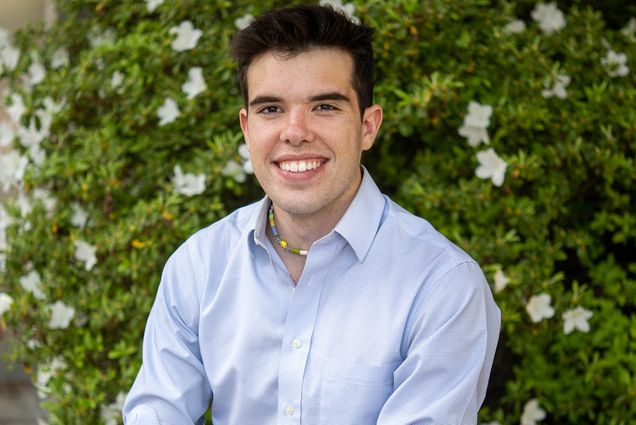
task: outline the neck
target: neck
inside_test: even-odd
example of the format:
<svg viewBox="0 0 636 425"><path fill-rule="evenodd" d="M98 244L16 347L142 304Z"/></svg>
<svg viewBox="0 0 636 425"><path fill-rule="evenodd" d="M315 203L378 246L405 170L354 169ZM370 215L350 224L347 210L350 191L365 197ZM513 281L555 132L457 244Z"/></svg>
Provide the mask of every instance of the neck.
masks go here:
<svg viewBox="0 0 636 425"><path fill-rule="evenodd" d="M304 250L308 250L314 242L326 235L334 228L341 216L331 217L322 215L318 216L314 215L310 216L298 215L290 214L279 208L274 205L274 213L276 225L280 238L285 240L291 247Z"/></svg>
<svg viewBox="0 0 636 425"><path fill-rule="evenodd" d="M320 210L305 214L292 211L281 207L273 201L273 208L276 226L280 238L286 241L289 246L295 248L303 250L309 250L313 243L326 235L332 231L345 213L355 196L361 184L362 175L354 185L349 188L347 195L336 199Z"/></svg>

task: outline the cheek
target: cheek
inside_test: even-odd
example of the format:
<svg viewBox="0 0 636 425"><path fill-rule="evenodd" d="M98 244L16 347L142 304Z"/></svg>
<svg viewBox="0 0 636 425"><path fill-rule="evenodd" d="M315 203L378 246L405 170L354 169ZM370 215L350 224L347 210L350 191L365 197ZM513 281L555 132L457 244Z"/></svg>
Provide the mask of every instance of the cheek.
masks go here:
<svg viewBox="0 0 636 425"><path fill-rule="evenodd" d="M251 127L249 130L249 147L250 155L252 159L262 160L270 154L275 147L277 140L276 133L269 131L265 131L263 128Z"/></svg>
<svg viewBox="0 0 636 425"><path fill-rule="evenodd" d="M251 140L256 143L263 144L273 143L271 142L278 140L278 136L279 132L277 126L267 123L268 124L258 123L252 123L248 128Z"/></svg>

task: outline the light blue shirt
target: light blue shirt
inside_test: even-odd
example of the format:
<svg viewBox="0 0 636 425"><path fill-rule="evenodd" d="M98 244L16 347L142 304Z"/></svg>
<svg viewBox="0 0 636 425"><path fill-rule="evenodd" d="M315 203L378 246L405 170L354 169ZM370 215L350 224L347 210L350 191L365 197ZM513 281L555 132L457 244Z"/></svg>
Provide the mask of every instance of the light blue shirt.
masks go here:
<svg viewBox="0 0 636 425"><path fill-rule="evenodd" d="M213 397L212 414L214 425L337 425L476 424L478 409L484 399L499 332L500 314L483 274L475 261L436 231L428 222L409 213L383 195L365 169L359 192L333 231L311 245L303 272L296 287L265 233L268 198L239 210L190 237L168 260L146 328L143 345L143 364L123 407L126 425L179 425L200 423Z"/></svg>

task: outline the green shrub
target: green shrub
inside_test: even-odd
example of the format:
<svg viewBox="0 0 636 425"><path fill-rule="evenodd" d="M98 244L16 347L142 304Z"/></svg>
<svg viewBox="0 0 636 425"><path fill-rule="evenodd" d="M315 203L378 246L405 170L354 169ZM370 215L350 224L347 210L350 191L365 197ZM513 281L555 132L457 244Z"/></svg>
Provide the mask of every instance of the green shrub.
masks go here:
<svg viewBox="0 0 636 425"><path fill-rule="evenodd" d="M563 6L564 26L554 19L552 30L533 18L538 7L531 2L393 0L356 2L355 15L377 29L378 81L375 100L385 108L385 118L379 141L363 160L385 192L407 208L424 217L480 261L490 279L502 314L502 332L482 420L505 424L540 421L533 399L545 413L544 423L628 424L636 415L636 242L636 164L636 88L633 69L636 58L635 30L608 29L601 14L587 7ZM53 424L116 423L117 407L138 371L143 328L166 258L189 234L262 195L253 177L243 173L237 110L242 105L226 43L236 30L235 20L288 2L205 2L166 0L151 12L143 1L63 0L58 3L59 21L51 28L33 27L18 33L12 43L21 53L14 70L5 64L3 74L11 85L7 103L15 119L12 151L0 154L0 181L15 189L16 198L0 211L0 289L14 300L1 300L2 320L20 337L11 356L33 372ZM186 20L202 32L193 49L175 51L176 27ZM172 98L180 112L174 121L162 125L158 112ZM200 68L207 88L197 94L196 70L186 92L183 88L193 68ZM623 67L607 63L610 50L627 56ZM29 159L24 175L7 173L19 164L19 155ZM506 25L517 18L526 22L522 32ZM468 134L478 140L488 136L489 144L469 145Z"/></svg>

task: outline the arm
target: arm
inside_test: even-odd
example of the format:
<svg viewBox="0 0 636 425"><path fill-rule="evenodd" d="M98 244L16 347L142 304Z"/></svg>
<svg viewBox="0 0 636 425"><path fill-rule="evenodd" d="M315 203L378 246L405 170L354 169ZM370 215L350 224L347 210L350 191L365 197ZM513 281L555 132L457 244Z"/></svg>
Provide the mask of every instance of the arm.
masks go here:
<svg viewBox="0 0 636 425"><path fill-rule="evenodd" d="M416 298L411 311L402 346L404 360L394 373L394 391L383 407L378 420L378 425L396 424L472 424L477 423L477 413L484 399L498 337L500 324L500 313L481 270L475 263L464 263L455 267L440 278L435 287Z"/></svg>
<svg viewBox="0 0 636 425"><path fill-rule="evenodd" d="M197 280L203 277L200 263L195 265L184 244L170 259L164 270L157 296L148 319L145 331L143 345L143 363L136 379L128 395L123 409L124 421L126 425L179 425L199 423L208 407L212 393L206 377L200 354L197 330L198 326L199 298Z"/></svg>

